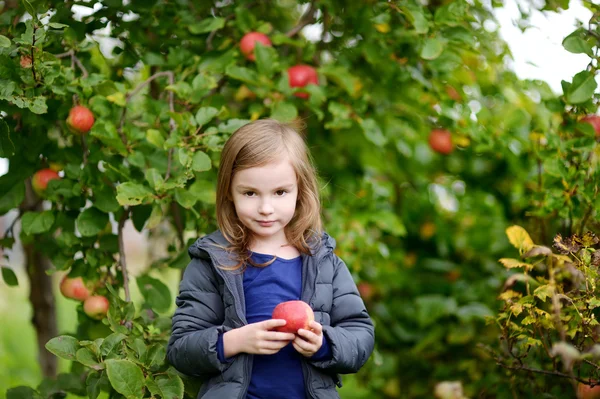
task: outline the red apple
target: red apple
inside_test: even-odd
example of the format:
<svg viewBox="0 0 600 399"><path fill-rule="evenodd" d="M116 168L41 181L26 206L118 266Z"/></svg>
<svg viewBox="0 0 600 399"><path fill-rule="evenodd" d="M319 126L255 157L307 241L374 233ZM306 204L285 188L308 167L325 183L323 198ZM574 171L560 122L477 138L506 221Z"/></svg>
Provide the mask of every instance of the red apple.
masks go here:
<svg viewBox="0 0 600 399"><path fill-rule="evenodd" d="M581 119L582 122L586 122L593 126L595 133L596 137L600 137L600 116L598 115L588 115Z"/></svg>
<svg viewBox="0 0 600 399"><path fill-rule="evenodd" d="M448 130L442 129L433 129L430 134L429 139L429 144L432 150L445 155L450 154L453 150L453 146L451 134Z"/></svg>
<svg viewBox="0 0 600 399"><path fill-rule="evenodd" d="M318 78L316 70L312 67L308 65L296 65L291 67L287 69L288 74L289 84L291 88L298 87L304 87L309 84L313 84L318 85ZM305 92L298 92L294 95L300 98L307 99L309 98L309 94Z"/></svg>
<svg viewBox="0 0 600 399"><path fill-rule="evenodd" d="M243 36L240 42L240 49L242 53L248 60L255 61L254 49L257 41L263 45L267 46L271 46L272 44L269 38L265 34L257 32L249 32Z"/></svg>
<svg viewBox="0 0 600 399"><path fill-rule="evenodd" d="M310 306L305 302L298 300L291 301L288 301L278 304L273 311L272 315L272 319L281 319L286 320L286 325L278 327L274 330L289 333L297 333L298 329L310 329L309 325L314 319L314 313Z"/></svg>
<svg viewBox="0 0 600 399"><path fill-rule="evenodd" d="M32 186L34 190L38 195L38 196L42 196L46 189L49 181L56 179L61 179L57 172L49 168L48 168L37 171L33 176L32 181Z"/></svg>
<svg viewBox="0 0 600 399"><path fill-rule="evenodd" d="M85 314L92 318L97 320L101 320L107 314L109 306L109 302L107 298L103 296L99 295L95 295L87 298L84 302L83 307Z"/></svg>
<svg viewBox="0 0 600 399"><path fill-rule="evenodd" d="M65 275L61 282L60 287L60 291L64 297L82 301L83 301L90 297L91 292L90 291L81 277L70 278Z"/></svg>
<svg viewBox="0 0 600 399"><path fill-rule="evenodd" d="M361 281L357 286L359 292L361 296L365 301L369 301L373 298L374 292L374 288L370 283L365 281Z"/></svg>
<svg viewBox="0 0 600 399"><path fill-rule="evenodd" d="M600 399L600 385L597 385L593 387L591 387L588 385L582 383L578 383L577 394L577 398L580 399Z"/></svg>
<svg viewBox="0 0 600 399"><path fill-rule="evenodd" d="M93 125L95 120L92 112L88 108L83 106L77 105L70 110L69 115L67 119L67 125L75 132L81 134L87 133Z"/></svg>

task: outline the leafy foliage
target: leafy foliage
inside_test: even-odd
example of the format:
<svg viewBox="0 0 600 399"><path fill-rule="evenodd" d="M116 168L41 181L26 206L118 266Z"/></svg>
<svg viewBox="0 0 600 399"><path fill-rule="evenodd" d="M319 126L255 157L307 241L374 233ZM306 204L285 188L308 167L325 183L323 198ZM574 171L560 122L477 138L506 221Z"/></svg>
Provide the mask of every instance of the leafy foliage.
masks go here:
<svg viewBox="0 0 600 399"><path fill-rule="evenodd" d="M568 379L528 378L528 349L539 350L534 361L558 373L554 359L561 356L567 374L575 367L595 379L588 349L594 319L597 255L586 231L598 229L598 145L594 128L581 117L597 112L598 6L585 2L597 17L564 39L566 50L590 56L590 67L563 83L563 95L556 96L543 81L520 81L504 64L510 53L495 31L492 12L479 1L389 1L235 2L91 1L74 5L60 1L6 2L0 16L0 156L9 158L9 172L0 178L0 215L23 205L34 171L59 164L61 179L51 180L41 200L46 208L21 212L21 241L31 243L51 260L55 271L86 278L96 293L110 297L110 311L102 322L91 320L80 310L78 331L52 339L46 349L73 362L72 371L44 381L36 388L10 388L8 398L47 398L60 391L95 398L105 391L113 397L194 397L195 381L184 381L163 360L170 325L167 312L174 297L157 274L168 268L185 268L189 241L214 229L215 181L221 147L232 132L249 121L264 117L305 121L305 133L321 175L326 228L338 241L338 253L349 265L377 324L377 349L357 379L376 397L431 397L439 381L461 381L467 397L540 397L540 393L561 397ZM145 300L137 309L129 299L130 278L123 249L123 227L128 221L166 249L135 281ZM70 109L77 104L90 108L96 120L88 134L75 134L66 122ZM250 30L268 34L273 46L255 46L256 62L249 61L239 52L238 41ZM302 63L316 68L320 84L290 88L288 68ZM454 147L447 156L435 152L427 144L433 128L450 130ZM569 265L581 272L588 286L570 293ZM306 24L322 26L320 38L310 41L299 33ZM11 248L15 242L12 227L0 242L3 248ZM543 8L555 11L569 1L548 1ZM560 254L551 253L548 246L556 233L564 234L555 243ZM18 281L4 266L2 276L12 286ZM563 302L558 325L552 305ZM504 337L498 350L497 335Z"/></svg>

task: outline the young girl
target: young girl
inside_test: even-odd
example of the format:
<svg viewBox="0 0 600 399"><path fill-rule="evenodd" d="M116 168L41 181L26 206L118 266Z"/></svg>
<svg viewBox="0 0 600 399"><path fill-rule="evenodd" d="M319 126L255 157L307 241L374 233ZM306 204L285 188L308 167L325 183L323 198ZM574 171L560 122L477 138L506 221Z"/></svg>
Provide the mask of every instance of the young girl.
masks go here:
<svg viewBox="0 0 600 399"><path fill-rule="evenodd" d="M259 120L241 127L230 138L223 149L218 176L217 199L217 219L220 230L198 240L189 249L191 260L182 278L167 354L170 363L182 373L206 378L197 398L229 399L234 398L339 398L335 385L341 386L340 373L355 373L365 364L374 347L374 327L347 266L334 253L335 241L321 230L320 205L316 175L303 139L293 128L273 120ZM300 329L297 334L274 331L276 327L285 325L285 320L270 319L276 304L290 300L303 300L314 310L315 320L308 329Z"/></svg>

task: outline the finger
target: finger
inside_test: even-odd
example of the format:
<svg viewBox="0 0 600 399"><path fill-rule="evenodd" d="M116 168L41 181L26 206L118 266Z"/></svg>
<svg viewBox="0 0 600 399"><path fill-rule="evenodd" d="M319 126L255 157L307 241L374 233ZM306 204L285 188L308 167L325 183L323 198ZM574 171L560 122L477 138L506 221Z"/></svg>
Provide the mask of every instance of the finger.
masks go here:
<svg viewBox="0 0 600 399"><path fill-rule="evenodd" d="M269 330L274 329L274 328L283 326L286 324L286 320L282 319L271 319L261 322L260 324L264 329Z"/></svg>
<svg viewBox="0 0 600 399"><path fill-rule="evenodd" d="M299 329L298 331L298 335L303 338L307 341L312 343L315 344L318 342L319 336L311 331L303 329Z"/></svg>
<svg viewBox="0 0 600 399"><path fill-rule="evenodd" d="M305 355L308 353L302 348L294 341L293 340L292 344L295 350L300 353L300 354Z"/></svg>
<svg viewBox="0 0 600 399"><path fill-rule="evenodd" d="M292 333L277 332L273 331L269 331L264 334L264 339L274 341L287 341L287 342L291 341L295 339L296 335Z"/></svg>
<svg viewBox="0 0 600 399"><path fill-rule="evenodd" d="M286 346L290 342L280 341L264 341L259 345L260 349L265 350L273 350L278 351L282 348Z"/></svg>
<svg viewBox="0 0 600 399"><path fill-rule="evenodd" d="M315 321L312 321L309 325L309 326L316 335L321 335L323 330L323 328L321 324Z"/></svg>
<svg viewBox="0 0 600 399"><path fill-rule="evenodd" d="M314 347L311 343L306 341L299 337L298 337L292 342L306 352L312 352Z"/></svg>

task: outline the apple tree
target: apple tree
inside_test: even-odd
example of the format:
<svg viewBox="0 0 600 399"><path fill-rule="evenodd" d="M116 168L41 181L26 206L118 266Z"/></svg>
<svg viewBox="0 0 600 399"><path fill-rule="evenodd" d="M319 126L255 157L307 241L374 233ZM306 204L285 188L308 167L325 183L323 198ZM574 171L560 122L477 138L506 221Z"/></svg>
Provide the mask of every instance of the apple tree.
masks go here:
<svg viewBox="0 0 600 399"><path fill-rule="evenodd" d="M585 163L595 155L588 125L577 121L595 111L593 77L597 63L564 85L565 94L557 97L542 81L521 81L504 64L510 52L499 36L491 9L482 1L356 1L315 0L307 2L208 1L100 1L8 0L0 12L0 157L9 159L9 172L0 178L0 215L18 209L18 216L1 239L2 248L24 247L40 356L45 378L35 387L13 387L6 392L10 399L47 397L67 393L96 399L102 392L114 398L193 397L199 382L182 376L165 362L165 347L170 331L170 309L177 289L162 280L165 269L184 269L188 261L186 249L194 239L215 229L215 181L221 147L232 132L249 121L264 117L305 122L305 134L321 176L325 226L338 242L338 254L348 263L377 326L376 351L364 369L352 381L366 397L429 397L456 386L468 396L509 397L519 376L511 363L499 368L493 349L504 329L485 321L504 311L497 299L511 273L498 260L512 249L504 230L512 224L525 223L533 210L538 220L546 219L539 242L544 242L563 220L591 220L596 214L588 210L590 180L583 177ZM151 260L141 274L131 275L124 249L124 226L130 222L166 253ZM58 333L52 291L53 283L66 298L80 301L77 331ZM567 38L565 48L595 56L597 22ZM567 150L576 157L579 186L561 161ZM69 372L57 374L56 356L72 361ZM3 264L2 273L7 284L17 284L15 274ZM131 301L131 284L136 284L142 295L141 303ZM530 179L540 167L547 178L537 185ZM562 207L566 192L573 199L566 215Z"/></svg>

